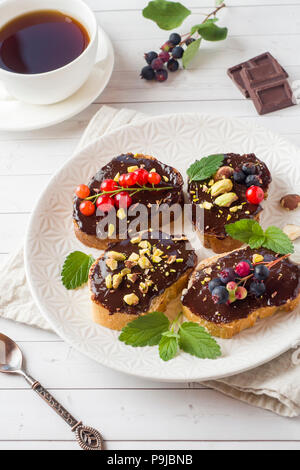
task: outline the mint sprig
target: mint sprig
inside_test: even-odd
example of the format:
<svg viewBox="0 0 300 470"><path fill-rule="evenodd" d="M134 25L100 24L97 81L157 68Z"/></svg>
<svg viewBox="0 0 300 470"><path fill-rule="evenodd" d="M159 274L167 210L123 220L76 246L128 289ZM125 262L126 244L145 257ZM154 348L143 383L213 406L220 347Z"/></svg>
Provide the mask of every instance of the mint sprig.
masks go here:
<svg viewBox="0 0 300 470"><path fill-rule="evenodd" d="M148 19L152 20L162 29L167 30L171 30L180 26L183 22L192 12L184 6L178 2L173 2L165 0L154 0L149 2L147 6L143 10L143 16Z"/></svg>
<svg viewBox="0 0 300 470"><path fill-rule="evenodd" d="M273 251L279 254L289 254L294 252L294 248L292 243L286 234L279 228L275 226L269 226L265 232L257 221L250 219L242 219L236 222L225 226L226 233L231 236L231 237L249 245L253 249L264 247Z"/></svg>
<svg viewBox="0 0 300 470"><path fill-rule="evenodd" d="M201 181L206 179L212 176L218 169L222 165L224 158L224 154L213 154L196 161L188 168L187 173L190 181Z"/></svg>
<svg viewBox="0 0 300 470"><path fill-rule="evenodd" d="M61 277L63 285L69 290L75 289L83 285L88 281L88 277L89 271L91 266L95 261L93 257L84 253L80 251L76 251L69 254L66 259L63 265L61 273Z"/></svg>
<svg viewBox="0 0 300 470"><path fill-rule="evenodd" d="M181 314L180 313L171 325L166 316L160 312L152 312L128 323L122 330L119 340L134 347L138 347L159 345L159 354L162 360L167 361L175 357L179 349L200 358L204 358L215 359L221 355L221 350L218 344L204 328L199 326L197 323L187 322L180 323Z"/></svg>

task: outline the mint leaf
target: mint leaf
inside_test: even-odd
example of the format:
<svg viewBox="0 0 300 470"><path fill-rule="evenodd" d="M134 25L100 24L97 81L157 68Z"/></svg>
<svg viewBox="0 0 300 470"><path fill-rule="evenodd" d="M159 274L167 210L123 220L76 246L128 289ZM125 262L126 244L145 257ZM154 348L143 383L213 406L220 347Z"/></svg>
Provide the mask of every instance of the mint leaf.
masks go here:
<svg viewBox="0 0 300 470"><path fill-rule="evenodd" d="M126 344L134 347L151 346L159 344L162 337L162 334L168 330L170 325L168 318L164 314L160 312L153 312L146 315L141 316L127 324L123 329L118 339Z"/></svg>
<svg viewBox="0 0 300 470"><path fill-rule="evenodd" d="M189 63L190 63L197 53L199 49L201 41L201 38L198 39L190 44L189 45L185 50L182 57L182 64L185 69Z"/></svg>
<svg viewBox="0 0 300 470"><path fill-rule="evenodd" d="M197 30L197 31L202 37L204 39L208 41L218 41L226 39L228 32L228 28L224 27L223 28L216 25L213 21L208 20L204 23L200 24Z"/></svg>
<svg viewBox="0 0 300 470"><path fill-rule="evenodd" d="M191 29L190 33L191 35L195 34L198 30L198 29L202 27L203 23L199 23L201 24L194 25ZM218 21L218 18L214 18L212 19L208 19L205 23L205 24L210 23L214 23Z"/></svg>
<svg viewBox="0 0 300 470"><path fill-rule="evenodd" d="M190 181L200 181L208 178L216 172L223 162L224 158L224 154L216 154L205 157L195 162L188 168L187 173Z"/></svg>
<svg viewBox="0 0 300 470"><path fill-rule="evenodd" d="M176 354L178 350L178 343L179 335L176 333L169 331L164 333L163 333L162 337L159 343L159 354L162 360L167 361L175 357Z"/></svg>
<svg viewBox="0 0 300 470"><path fill-rule="evenodd" d="M221 350L218 344L204 328L200 326L196 323L190 322L185 322L180 326L179 333L180 337L179 344L181 349L190 354L202 358L215 359L221 355Z"/></svg>
<svg viewBox="0 0 300 470"><path fill-rule="evenodd" d="M233 238L248 244L252 244L256 246L251 246L251 248L257 248L263 245L259 245L259 241L263 243L264 237L264 233L258 222L254 220L250 219L242 219L234 223L226 225L225 229L228 235L229 235Z"/></svg>
<svg viewBox="0 0 300 470"><path fill-rule="evenodd" d="M93 257L85 254L80 251L73 251L73 253L70 253L65 260L61 273L61 279L64 286L68 289L75 289L88 281L89 272L90 268L95 261Z"/></svg>
<svg viewBox="0 0 300 470"><path fill-rule="evenodd" d="M294 248L292 243L286 234L282 230L275 226L269 226L265 232L265 239L263 245L264 247L269 249L277 253L282 255L292 253L294 252Z"/></svg>
<svg viewBox="0 0 300 470"><path fill-rule="evenodd" d="M191 11L185 7L180 3L176 2L172 2L164 0L153 0L148 3L147 7L144 8L143 12L143 16L148 19L150 19L157 23L160 28L166 30L171 30L180 26L185 19L191 14Z"/></svg>

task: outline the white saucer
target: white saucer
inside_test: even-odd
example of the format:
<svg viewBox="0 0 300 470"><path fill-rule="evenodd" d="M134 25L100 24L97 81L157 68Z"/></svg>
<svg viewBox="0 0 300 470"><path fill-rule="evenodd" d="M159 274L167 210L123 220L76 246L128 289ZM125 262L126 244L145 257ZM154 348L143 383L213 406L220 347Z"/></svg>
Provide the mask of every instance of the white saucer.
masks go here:
<svg viewBox="0 0 300 470"><path fill-rule="evenodd" d="M98 52L96 62L90 76L86 82L77 92L67 99L61 102L51 105L32 105L16 100L8 95L2 83L0 81L0 130L17 132L35 130L51 126L66 120L79 113L92 103L102 92L105 88L111 76L114 63L114 51L110 39L101 27L99 27L99 41Z"/></svg>

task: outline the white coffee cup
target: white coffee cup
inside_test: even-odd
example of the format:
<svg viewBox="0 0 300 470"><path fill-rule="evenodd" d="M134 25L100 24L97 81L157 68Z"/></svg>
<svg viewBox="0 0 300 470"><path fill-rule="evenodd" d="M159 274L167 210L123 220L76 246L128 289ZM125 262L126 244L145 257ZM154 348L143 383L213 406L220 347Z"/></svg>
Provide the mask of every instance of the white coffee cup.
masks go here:
<svg viewBox="0 0 300 470"><path fill-rule="evenodd" d="M0 67L0 80L5 86L9 94L17 99L28 103L45 105L55 103L64 100L73 94L84 84L91 72L95 62L98 45L98 28L96 19L94 14L88 6L81 0L6 0L0 3L0 28L13 19L19 16L33 11L50 10L56 10L72 17L81 23L89 33L90 41L87 48L75 60L64 66L49 72L37 74L20 74L5 70Z"/></svg>

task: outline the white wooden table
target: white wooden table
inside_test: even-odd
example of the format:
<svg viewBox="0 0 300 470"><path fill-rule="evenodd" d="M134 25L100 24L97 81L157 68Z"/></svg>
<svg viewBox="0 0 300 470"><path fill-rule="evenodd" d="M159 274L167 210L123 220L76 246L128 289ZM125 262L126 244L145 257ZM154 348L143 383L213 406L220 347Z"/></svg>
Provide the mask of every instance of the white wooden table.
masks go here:
<svg viewBox="0 0 300 470"><path fill-rule="evenodd" d="M143 18L140 12L147 0L88 0L89 5L95 10L98 20L113 40L116 56L116 64L110 84L96 102L78 116L58 126L39 131L19 134L0 133L0 262L5 261L9 252L22 242L25 229L33 204L53 173L70 155L90 119L103 103L120 108L124 106L153 115L174 112L201 112L234 116L254 121L279 133L300 146L300 106L295 107L262 117L258 117L251 102L245 100L226 75L226 68L267 50L271 52L288 71L292 80L300 78L300 0L227 0L228 8L220 14L223 23L229 27L230 35L226 42L203 44L201 53L189 71L176 73L165 84L147 83L137 77L143 64L142 53L148 50L157 49L167 38L168 33L158 29L155 24ZM208 389L190 384L159 384L133 378L107 369L82 356L62 341L54 334L0 319L0 330L18 341L28 360L29 372L36 377L58 397L74 415L103 432L108 449L289 449L300 449L300 419L288 420L230 399ZM0 449L77 449L72 435L63 422L28 389L20 377L0 377ZM187 20L182 32L188 31L189 26L198 22L213 4L212 0L182 0L185 5L193 8L194 15Z"/></svg>

